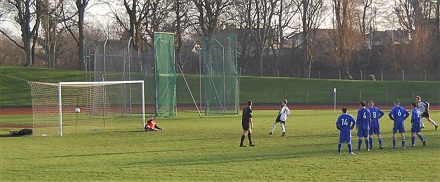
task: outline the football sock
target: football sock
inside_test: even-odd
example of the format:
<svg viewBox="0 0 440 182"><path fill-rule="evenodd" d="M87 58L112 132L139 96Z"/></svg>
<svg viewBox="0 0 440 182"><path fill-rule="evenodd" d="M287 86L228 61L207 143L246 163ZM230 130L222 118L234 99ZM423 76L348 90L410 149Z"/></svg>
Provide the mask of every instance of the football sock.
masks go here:
<svg viewBox="0 0 440 182"><path fill-rule="evenodd" d="M245 135L242 135L240 145L243 145L243 142L245 138Z"/></svg>
<svg viewBox="0 0 440 182"><path fill-rule="evenodd" d="M248 133L249 144L252 144L251 133Z"/></svg>
<svg viewBox="0 0 440 182"><path fill-rule="evenodd" d="M373 138L369 138L369 147L372 148L373 140Z"/></svg>
<svg viewBox="0 0 440 182"><path fill-rule="evenodd" d="M352 151L352 144L350 143L348 143L348 148L350 154Z"/></svg>
<svg viewBox="0 0 440 182"><path fill-rule="evenodd" d="M430 121L432 125L437 126L437 123L433 120L431 119Z"/></svg>
<svg viewBox="0 0 440 182"><path fill-rule="evenodd" d="M342 152L341 151L342 144L340 142L338 145L338 153Z"/></svg>
<svg viewBox="0 0 440 182"><path fill-rule="evenodd" d="M405 139L402 139L402 147L405 147Z"/></svg>
<svg viewBox="0 0 440 182"><path fill-rule="evenodd" d="M378 139L379 143L379 146L382 146L382 138L380 138Z"/></svg>
<svg viewBox="0 0 440 182"><path fill-rule="evenodd" d="M366 150L369 150L369 139L367 139L369 138L365 139Z"/></svg>
<svg viewBox="0 0 440 182"><path fill-rule="evenodd" d="M422 134L418 134L418 136L421 141L425 141L424 136L423 138Z"/></svg>
<svg viewBox="0 0 440 182"><path fill-rule="evenodd" d="M359 139L358 142L358 150L360 150L361 149L362 139Z"/></svg>
<svg viewBox="0 0 440 182"><path fill-rule="evenodd" d="M271 133L273 133L276 127L276 123L274 124L273 125L271 131Z"/></svg>
<svg viewBox="0 0 440 182"><path fill-rule="evenodd" d="M411 144L414 145L415 145L415 137L413 135L411 138Z"/></svg>
<svg viewBox="0 0 440 182"><path fill-rule="evenodd" d="M282 122L281 124L282 131L284 134L285 130L285 126Z"/></svg>
<svg viewBox="0 0 440 182"><path fill-rule="evenodd" d="M393 139L393 147L396 147L396 139Z"/></svg>

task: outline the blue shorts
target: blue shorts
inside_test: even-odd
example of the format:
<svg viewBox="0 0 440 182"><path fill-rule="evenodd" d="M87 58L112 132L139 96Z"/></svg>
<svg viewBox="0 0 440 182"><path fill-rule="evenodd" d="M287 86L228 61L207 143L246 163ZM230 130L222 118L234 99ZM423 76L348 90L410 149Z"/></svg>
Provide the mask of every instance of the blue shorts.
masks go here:
<svg viewBox="0 0 440 182"><path fill-rule="evenodd" d="M380 127L371 127L369 131L369 135L371 136L372 135L376 135L381 134L380 131Z"/></svg>
<svg viewBox="0 0 440 182"><path fill-rule="evenodd" d="M349 130L341 130L340 132L339 139L339 143L351 143L351 131Z"/></svg>
<svg viewBox="0 0 440 182"><path fill-rule="evenodd" d="M412 123L411 129L411 133L416 133L421 132L420 123Z"/></svg>
<svg viewBox="0 0 440 182"><path fill-rule="evenodd" d="M394 123L393 132L393 133L397 133L398 130L400 132L398 133L403 133L405 132L405 128L403 122L401 123Z"/></svg>
<svg viewBox="0 0 440 182"><path fill-rule="evenodd" d="M357 136L360 137L368 138L369 136L369 130L367 129L358 129Z"/></svg>

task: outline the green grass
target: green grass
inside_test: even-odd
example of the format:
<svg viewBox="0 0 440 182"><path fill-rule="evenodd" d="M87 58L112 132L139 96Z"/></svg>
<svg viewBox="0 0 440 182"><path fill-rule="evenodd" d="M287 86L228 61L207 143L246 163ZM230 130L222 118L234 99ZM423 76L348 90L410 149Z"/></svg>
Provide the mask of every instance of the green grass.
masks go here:
<svg viewBox="0 0 440 182"><path fill-rule="evenodd" d="M276 111L266 111L254 110L254 126L253 139L257 146L253 147L240 148L241 122L238 115L200 117L194 112L179 112L178 117L158 118L157 123L165 129L157 132L143 132L137 119L123 121L118 118L112 119L104 129L101 123L65 127L67 133L62 137L47 136L2 137L0 153L2 157L0 161L2 181L155 181L266 181L270 180L303 181L315 180L320 181L349 180L412 181L437 180L438 164L440 160L440 136L429 123L423 133L428 143L424 148L418 140L415 148L407 147L407 149L391 149L392 122L385 116L381 121L385 149L381 150L377 149L377 141L375 137L373 152L355 151L356 156L348 156L347 145L343 145L343 155L336 155L338 132L335 128L335 121L340 112L326 111L303 111L293 110L287 122L287 135L282 138L279 125L273 136L269 136L268 132L276 115ZM29 116L1 116L0 120L20 120ZM440 111L432 111L432 118L440 118ZM6 134L10 128L1 128L0 133ZM357 138L353 137L353 145L357 147ZM408 146L410 142L410 134L406 133ZM406 129L410 127L407 120ZM348 112L355 113L355 109Z"/></svg>
<svg viewBox="0 0 440 182"><path fill-rule="evenodd" d="M378 104L390 104L396 99L400 99L405 104L413 101L415 95L421 95L423 99L428 101L432 104L440 104L440 82L420 82L384 81L335 80L315 79L281 78L273 77L254 77L242 76L240 79L240 103L250 100L257 104L278 104L281 100L285 98L296 104L333 104L333 89L337 87L337 103L342 104L356 104L362 100L373 100ZM55 82L64 81L84 81L87 73L83 71L73 71L31 68L17 67L8 67L0 66L0 107L31 107L31 101L30 88L27 81ZM178 74L177 85L177 105L193 105L193 101L182 76ZM197 103L200 103L199 75L193 75L187 74L185 76ZM136 77L146 79L146 103L153 103L154 99L153 80L151 76L140 75L132 74Z"/></svg>

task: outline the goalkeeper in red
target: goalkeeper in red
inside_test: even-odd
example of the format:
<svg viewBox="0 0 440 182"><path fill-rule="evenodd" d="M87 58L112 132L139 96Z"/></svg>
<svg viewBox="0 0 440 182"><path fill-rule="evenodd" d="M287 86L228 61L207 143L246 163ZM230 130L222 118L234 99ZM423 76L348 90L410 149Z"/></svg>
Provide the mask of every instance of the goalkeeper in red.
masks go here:
<svg viewBox="0 0 440 182"><path fill-rule="evenodd" d="M340 131L338 147L338 154L341 154L341 150L342 146L343 143L347 143L350 156L351 155L356 155L352 152L351 135L351 131L355 126L356 122L352 115L348 114L347 113L347 108L343 107L345 108L342 108L342 113L338 118L336 122L336 128Z"/></svg>
<svg viewBox="0 0 440 182"><path fill-rule="evenodd" d="M150 116L150 118L147 123L144 127L145 131L154 131L163 130L163 128L158 126L155 121L153 116Z"/></svg>

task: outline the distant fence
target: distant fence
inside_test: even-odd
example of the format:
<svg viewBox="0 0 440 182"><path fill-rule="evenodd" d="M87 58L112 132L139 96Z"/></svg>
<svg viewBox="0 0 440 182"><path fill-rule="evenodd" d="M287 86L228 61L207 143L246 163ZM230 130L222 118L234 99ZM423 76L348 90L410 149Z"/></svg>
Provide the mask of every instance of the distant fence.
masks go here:
<svg viewBox="0 0 440 182"><path fill-rule="evenodd" d="M436 105L440 104L440 96L438 92L403 91L378 91L368 92L360 90L344 91L337 91L336 94L331 91L323 91L311 90L303 92L289 92L281 90L274 90L269 92L259 91L258 90L251 93L247 92L246 98L247 98L258 104L270 104L279 103L282 101L274 101L273 98L277 96L280 98L285 98L292 101L290 102L294 105L333 105L336 100L336 104L357 105L361 101L365 101L367 102L371 100L377 104L386 105L392 105L397 98L405 107L410 107L410 105L414 100L415 96L420 95L426 98L430 98L429 102L433 105L436 104Z"/></svg>
<svg viewBox="0 0 440 182"><path fill-rule="evenodd" d="M351 75L353 78L353 80L365 80L388 81L440 81L440 74L428 74L426 71L422 73L418 74L409 74L403 70L397 74L390 74L380 70L373 73L360 70L351 70ZM344 79L341 72L337 70L333 71L326 70L320 71L314 70L310 76L310 78L323 79ZM266 70L263 72L263 76L282 77L286 76L282 76L278 70ZM309 77L299 70L291 71L291 77L300 78L309 78ZM242 75L248 75L243 73Z"/></svg>

